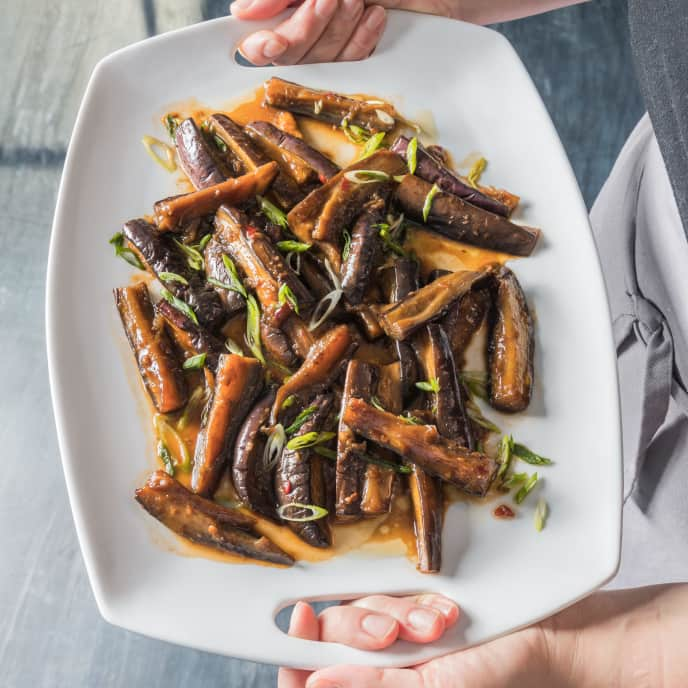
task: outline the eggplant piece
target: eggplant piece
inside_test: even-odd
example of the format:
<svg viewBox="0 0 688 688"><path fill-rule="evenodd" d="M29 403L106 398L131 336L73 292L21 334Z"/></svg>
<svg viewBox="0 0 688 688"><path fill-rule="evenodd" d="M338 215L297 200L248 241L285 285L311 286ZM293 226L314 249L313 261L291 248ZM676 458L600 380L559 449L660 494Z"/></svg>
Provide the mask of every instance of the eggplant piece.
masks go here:
<svg viewBox="0 0 688 688"><path fill-rule="evenodd" d="M355 397L370 398L374 393L376 387L378 372L377 367L359 360L351 360L348 365L341 402L341 410L338 430L336 472L336 517L338 521L344 522L358 520L361 516L361 502L366 464L360 457L366 450L366 442L357 437L341 418L351 399Z"/></svg>
<svg viewBox="0 0 688 688"><path fill-rule="evenodd" d="M276 422L283 403L290 395L303 393L304 390L328 385L340 375L342 363L350 358L357 345L350 329L347 325L339 325L334 327L325 334L312 346L300 368L278 389L271 413L271 425Z"/></svg>
<svg viewBox="0 0 688 688"><path fill-rule="evenodd" d="M352 98L331 92L307 88L298 84L273 77L264 83L265 104L339 126L344 119L371 132L390 131L395 127L398 115L392 106L379 100L370 101Z"/></svg>
<svg viewBox="0 0 688 688"><path fill-rule="evenodd" d="M528 407L532 393L533 377L534 339L532 318L523 292L517 279L512 271L504 267L497 276L493 299L493 309L490 315L490 330L488 340L488 366L489 376L488 395L491 406L500 411L511 413L523 411Z"/></svg>
<svg viewBox="0 0 688 688"><path fill-rule="evenodd" d="M497 470L497 462L482 453L471 451L457 441L442 437L434 425L416 425L410 424L394 414L379 410L360 399L352 399L343 415L344 422L358 434L375 443L387 448L420 467L428 473L456 486L469 494L485 496Z"/></svg>
<svg viewBox="0 0 688 688"><path fill-rule="evenodd" d="M382 222L386 209L386 201L379 197L375 197L366 204L351 230L351 241L349 253L343 263L341 273L341 286L348 303L356 305L360 304L371 280L374 275L374 267L381 248L378 225Z"/></svg>
<svg viewBox="0 0 688 688"><path fill-rule="evenodd" d="M286 165L295 181L300 184L304 184L310 181L315 177L322 184L339 172L339 167L319 151L309 145L305 141L290 134L265 121L257 121L248 124L245 129L246 133L265 150L269 157L280 160Z"/></svg>
<svg viewBox="0 0 688 688"><path fill-rule="evenodd" d="M189 178L194 187L198 190L221 183L226 180L228 176L227 171L215 155L192 118L187 118L178 125L175 134L175 141L181 168Z"/></svg>
<svg viewBox="0 0 688 688"><path fill-rule="evenodd" d="M240 177L230 179L194 192L166 198L153 204L157 230L179 232L188 221L216 212L222 204L236 205L265 192L275 179L279 170L277 163L269 161L264 165L257 168Z"/></svg>
<svg viewBox="0 0 688 688"><path fill-rule="evenodd" d="M274 401L275 391L271 390L260 399L247 416L238 433L233 455L232 477L235 490L240 499L252 510L272 520L278 520L275 508L276 500L274 490L273 470L266 470L262 460L267 439L263 429L268 420L271 407Z"/></svg>
<svg viewBox="0 0 688 688"><path fill-rule="evenodd" d="M462 369L464 361L464 354L474 335L480 328L490 307L490 294L488 289L480 289L469 292L452 307L440 322L447 334L453 354L456 367Z"/></svg>
<svg viewBox="0 0 688 688"><path fill-rule="evenodd" d="M349 166L338 173L322 186L313 191L288 213L289 226L300 240L309 243L314 240L335 245L343 228L347 227L354 219L364 204L375 195L383 193L393 185L392 177L406 172L406 165L401 157L384 149L374 153L370 156ZM388 175L388 180L375 181L361 184L348 180L344 174L358 170L372 170L382 172ZM339 270L339 258L333 266Z"/></svg>
<svg viewBox="0 0 688 688"><path fill-rule="evenodd" d="M191 356L206 353L206 364L212 371L216 370L219 355L225 351L224 343L220 339L192 321L183 313L164 300L159 300L154 307L154 311L164 319L175 341L180 348Z"/></svg>
<svg viewBox="0 0 688 688"><path fill-rule="evenodd" d="M134 286L114 289L114 297L128 341L137 361L137 365L145 387L158 412L169 413L183 407L187 401L187 389L180 363L175 354L173 346L164 329L156 327L153 309L146 284L140 283Z"/></svg>
<svg viewBox="0 0 688 688"><path fill-rule="evenodd" d="M214 491L231 452L238 429L263 387L263 368L256 359L233 354L221 354L218 363L213 393L207 404L204 414L204 420L197 438L191 484L193 491L204 496L211 495Z"/></svg>
<svg viewBox="0 0 688 688"><path fill-rule="evenodd" d="M466 183L452 170L418 143L416 157L416 169L414 174L432 184L436 184L441 190L454 195L473 205L504 217L508 217L511 211L507 206ZM390 148L406 160L406 152L410 139L402 135L397 138Z"/></svg>
<svg viewBox="0 0 688 688"><path fill-rule="evenodd" d="M278 460L275 476L275 491L279 505L283 506L296 503L325 507L326 493L321 458L310 448L291 450L285 448ZM287 521L287 525L304 541L314 547L325 548L331 546L331 535L326 517L315 520L302 522ZM298 437L321 430L329 414L332 403L332 395L322 394L314 398L310 405L316 406L316 410L296 433L293 437ZM288 515L298 518L309 514L305 509L292 508Z"/></svg>
<svg viewBox="0 0 688 688"><path fill-rule="evenodd" d="M257 170L269 163L273 162L251 139L238 124L225 115L221 114L214 114L208 120L208 127L210 132L221 140L240 163L244 173L249 173ZM294 181L279 169L279 165L275 163L277 170L271 189L275 199L282 208L287 209L292 208L306 195ZM263 190L257 193L263 194Z"/></svg>
<svg viewBox="0 0 688 688"><path fill-rule="evenodd" d="M206 276L225 284L229 283L229 278L223 260L224 249L221 243L213 237L207 244L204 251L204 259ZM237 313L245 308L245 302L242 296L238 292L220 287L214 285L214 289L224 306L229 316Z"/></svg>
<svg viewBox="0 0 688 688"><path fill-rule="evenodd" d="M218 295L197 271L191 269L183 255L168 236L158 233L153 225L140 218L127 222L123 227L123 233L130 245L136 252L149 271L173 294L187 303L194 311L201 325L212 331L223 324L227 317L227 313ZM158 276L165 272L177 274L184 278L187 284L172 280L166 282Z"/></svg>
<svg viewBox="0 0 688 688"><path fill-rule="evenodd" d="M236 510L229 509L191 492L163 471L159 469L151 475L145 485L135 491L135 498L146 511L169 529L188 540L223 551L253 559L287 566L291 566L294 562L293 558L267 538L255 531L255 519Z"/></svg>
<svg viewBox="0 0 688 688"><path fill-rule="evenodd" d="M410 258L402 258L395 261L393 268L392 285L390 303L397 303L419 288L418 263ZM402 402L407 403L416 392L415 384L418 380L418 371L415 353L410 343L394 340L394 347L400 366L400 376L402 391Z"/></svg>
<svg viewBox="0 0 688 688"><path fill-rule="evenodd" d="M459 381L448 337L445 331L439 324L434 323L426 326L425 332L415 338L414 343L416 347L418 361L422 364L425 380L437 379L439 391L432 393L432 407L437 428L441 435L458 441L468 448L473 450L475 443L472 434L470 422L466 413L463 387Z"/></svg>
<svg viewBox="0 0 688 688"><path fill-rule="evenodd" d="M388 336L396 340L403 340L420 327L443 316L453 304L474 288L482 286L494 277L495 265L488 265L477 271L463 271L450 273L413 292L397 303L385 306L379 309L380 323Z"/></svg>
<svg viewBox="0 0 688 688"><path fill-rule="evenodd" d="M423 573L436 573L440 571L442 554L443 502L442 487L439 479L431 476L418 466L413 466L413 471L408 477L408 483L413 512L418 563L416 568Z"/></svg>
<svg viewBox="0 0 688 688"><path fill-rule="evenodd" d="M369 462L364 470L361 510L366 517L374 517L388 513L391 507L396 475L394 470ZM381 367L377 386L376 395L383 406L393 414L399 414L402 410L402 395L399 362ZM376 453L382 458L392 462L396 461L396 456L384 448L379 448Z"/></svg>
<svg viewBox="0 0 688 688"><path fill-rule="evenodd" d="M423 218L423 210L427 195L433 187L430 183L414 175L407 174L397 188L396 197L398 203L406 214L451 239L484 248L520 256L530 256L534 250L541 233L538 229L517 225L501 216L475 206L452 194L441 191L434 197L426 222Z"/></svg>

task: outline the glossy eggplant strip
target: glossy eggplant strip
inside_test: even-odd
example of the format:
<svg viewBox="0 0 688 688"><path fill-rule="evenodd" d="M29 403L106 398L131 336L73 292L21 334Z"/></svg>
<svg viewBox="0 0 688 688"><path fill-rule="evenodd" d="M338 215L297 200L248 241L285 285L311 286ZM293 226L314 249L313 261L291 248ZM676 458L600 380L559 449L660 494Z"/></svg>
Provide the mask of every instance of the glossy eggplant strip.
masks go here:
<svg viewBox="0 0 688 688"><path fill-rule="evenodd" d="M391 508L396 476L395 470L370 462L366 465L362 482L363 486L361 504L361 511L367 517L375 517L388 513ZM381 367L376 392L376 396L383 407L395 415L402 412L402 395L399 362ZM398 458L387 449L377 447L374 453L384 460L396 463Z"/></svg>
<svg viewBox="0 0 688 688"><path fill-rule="evenodd" d="M416 336L414 341L417 351L417 357L422 366L424 379L437 381L439 390L432 393L432 402L431 407L435 416L435 422L439 433L445 437L458 441L469 449L474 449L474 439L472 435L470 423L464 408L463 388L459 381L449 340L445 331L439 324L434 323L426 326L425 331Z"/></svg>
<svg viewBox="0 0 688 688"><path fill-rule="evenodd" d="M502 268L497 277L493 299L493 310L490 316L490 326L488 352L489 387L488 392L490 405L501 411L513 413L525 410L529 405L532 392L533 378L534 339L532 318L522 289L514 273L507 268Z"/></svg>
<svg viewBox="0 0 688 688"><path fill-rule="evenodd" d="M161 413L169 413L183 407L187 400L187 389L180 362L163 327L156 327L153 308L145 283L140 283L134 286L114 289L114 297L129 344L135 356L141 377L155 407Z"/></svg>
<svg viewBox="0 0 688 688"><path fill-rule="evenodd" d="M338 125L346 118L349 122L372 132L392 130L396 124L397 114L392 106L379 100L365 100L352 98L327 91L312 89L274 77L264 83L265 103L273 107Z"/></svg>
<svg viewBox="0 0 688 688"><path fill-rule="evenodd" d="M161 231L180 231L186 222L216 212L222 204L236 205L248 200L258 194L264 194L275 178L279 170L277 163L270 161L264 165L240 177L230 179L194 192L164 199L155 203L154 208L157 228Z"/></svg>
<svg viewBox="0 0 688 688"><path fill-rule="evenodd" d="M530 256L534 250L541 233L538 229L517 225L501 216L475 206L452 194L441 191L434 196L427 219L422 218L426 199L433 185L414 175L406 175L396 190L396 198L402 209L409 217L424 223L432 229L454 240L493 250L520 256Z"/></svg>
<svg viewBox="0 0 688 688"><path fill-rule="evenodd" d="M396 340L403 340L420 327L443 316L453 304L471 290L489 282L492 278L496 269L494 265L489 265L476 271L465 271L450 273L413 292L397 303L382 307L379 311L380 324L388 335Z"/></svg>
<svg viewBox="0 0 688 688"><path fill-rule="evenodd" d="M455 304L451 308L440 322L448 335L456 366L460 370L463 366L465 352L476 332L480 329L490 306L490 293L488 289L478 289L468 293Z"/></svg>
<svg viewBox="0 0 688 688"><path fill-rule="evenodd" d="M256 171L265 165L271 162L270 158L257 146L238 124L225 115L221 114L214 114L208 120L208 127L211 134L218 137L239 162L245 174ZM291 208L303 198L305 194L293 180L280 170L278 165L278 170L275 176L271 191L279 205L286 209Z"/></svg>
<svg viewBox="0 0 688 688"><path fill-rule="evenodd" d="M256 359L233 354L224 354L219 357L213 393L204 412L204 420L197 438L191 484L193 491L204 496L210 495L214 492L222 472L229 458L238 429L263 387L263 368Z"/></svg>
<svg viewBox="0 0 688 688"><path fill-rule="evenodd" d="M328 385L340 375L343 362L350 358L357 345L350 328L346 325L339 325L332 328L313 345L301 366L278 390L271 414L271 424L275 423L284 401L292 394L301 394L306 390Z"/></svg>
<svg viewBox="0 0 688 688"><path fill-rule="evenodd" d="M314 177L323 184L339 171L339 167L319 151L309 145L305 141L290 134L265 121L257 121L247 125L245 129L247 134L255 141L261 145L271 158L275 159L279 157L289 169L291 174L296 181L301 184L307 183Z"/></svg>
<svg viewBox="0 0 688 688"><path fill-rule="evenodd" d="M511 209L499 201L485 194L466 183L452 170L418 143L416 155L416 169L414 174L428 182L436 184L441 190L454 195L473 205L507 218L511 214ZM400 155L406 160L406 152L410 139L405 136L399 136L390 149Z"/></svg>
<svg viewBox="0 0 688 688"><path fill-rule="evenodd" d="M398 416L375 408L361 399L352 399L343 416L344 422L358 434L396 453L405 459L419 466L428 473L443 479L468 493L483 496L487 491L496 472L497 466L496 462L487 456L478 452L472 452L458 442L441 436L434 425L416 425L408 423Z"/></svg>
<svg viewBox="0 0 688 688"><path fill-rule="evenodd" d="M361 303L370 282L375 276L374 266L381 248L381 241L379 235L379 225L383 220L386 209L386 203L384 199L379 197L375 197L365 205L351 231L351 242L349 252L342 265L341 276L341 284L345 297L349 303L356 305Z"/></svg>
<svg viewBox="0 0 688 688"><path fill-rule="evenodd" d="M195 313L201 325L213 331L227 319L228 314L222 302L211 286L204 281L200 273L190 268L185 257L169 236L157 232L154 226L142 219L128 221L123 227L123 233L130 245L136 252L149 271L173 294L187 303ZM159 276L163 273L170 273L182 277L186 283L175 280L166 281Z"/></svg>
<svg viewBox="0 0 688 688"><path fill-rule="evenodd" d="M290 228L300 240L309 243L313 240L332 243L338 241L342 230L348 226L360 212L362 206L375 195L390 187L392 177L406 172L406 166L402 158L394 153L383 150L351 165L334 176L322 186L313 191L289 212L288 219ZM387 174L389 179L364 183L356 183L346 178L344 174L357 170L370 170ZM333 267L339 268L339 259Z"/></svg>
<svg viewBox="0 0 688 688"><path fill-rule="evenodd" d="M255 532L255 519L238 511L229 509L189 491L177 481L160 469L151 475L144 486L136 490L135 498L146 511L169 529L188 540L223 551L262 561L288 566L294 563L293 558L266 537Z"/></svg>
<svg viewBox="0 0 688 688"><path fill-rule="evenodd" d="M207 277L225 284L229 283L229 277L223 261L223 254L226 252L221 243L213 237L207 244L204 251L205 272ZM236 291L229 290L219 286L213 285L214 289L229 315L237 313L245 308L245 301L241 295Z"/></svg>
<svg viewBox="0 0 688 688"><path fill-rule="evenodd" d="M437 478L430 475L416 465L408 478L408 483L413 513L417 552L417 569L423 573L436 573L440 571L442 558L443 498L441 481Z"/></svg>
<svg viewBox="0 0 688 688"><path fill-rule="evenodd" d="M418 263L410 258L402 258L395 261L392 274L392 286L390 296L390 303L397 303L419 288ZM394 340L394 347L400 366L400 375L402 395L402 402L407 403L416 392L415 384L419 379L415 353L409 342Z"/></svg>
<svg viewBox="0 0 688 688"><path fill-rule="evenodd" d="M215 371L219 355L225 351L224 342L199 325L195 324L183 313L164 300L159 300L154 307L154 311L164 319L177 345L190 356L205 353L206 357L205 363L211 370Z"/></svg>
<svg viewBox="0 0 688 688"><path fill-rule="evenodd" d="M238 433L233 455L232 472L233 483L238 496L253 511L273 520L278 520L275 508L276 500L274 490L274 470L264 467L263 456L266 443L266 435L262 430L267 423L275 394L273 389L261 398L246 417Z"/></svg>
<svg viewBox="0 0 688 688"><path fill-rule="evenodd" d="M187 118L178 125L175 134L175 142L181 167L197 190L218 184L226 180L229 175L223 164L214 153L211 147L206 141L193 119Z"/></svg>
<svg viewBox="0 0 688 688"><path fill-rule="evenodd" d="M295 503L325 507L326 503L326 493L321 458L310 448L294 450L285 448L278 460L275 476L275 491L279 505L283 506ZM302 522L287 521L288 526L303 540L312 546L322 548L331 546L331 534L326 517L315 520ZM316 410L293 437L300 437L312 432L320 432L332 406L332 395L324 394L315 397L309 405L315 406ZM287 514L292 517L300 517L309 515L304 509L293 508Z"/></svg>
<svg viewBox="0 0 688 688"><path fill-rule="evenodd" d="M338 521L345 522L357 520L361 515L362 484L366 466L359 456L366 451L366 442L357 437L341 418L351 399L357 397L369 399L374 393L376 387L378 372L377 367L359 360L351 360L348 364L342 397L337 446L336 475L336 516Z"/></svg>

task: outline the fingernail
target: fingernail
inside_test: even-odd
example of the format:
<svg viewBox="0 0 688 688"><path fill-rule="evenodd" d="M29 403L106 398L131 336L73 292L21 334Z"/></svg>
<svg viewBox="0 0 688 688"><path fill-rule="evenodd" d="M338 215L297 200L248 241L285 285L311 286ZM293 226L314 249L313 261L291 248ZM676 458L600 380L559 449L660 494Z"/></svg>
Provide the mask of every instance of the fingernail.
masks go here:
<svg viewBox="0 0 688 688"><path fill-rule="evenodd" d="M430 630L437 621L439 614L437 611L420 607L417 607L410 612L407 617L409 624L418 630L423 631Z"/></svg>
<svg viewBox="0 0 688 688"><path fill-rule="evenodd" d="M234 0L231 5L230 10L232 11L236 9L241 10L245 10L249 9L254 2L254 0Z"/></svg>
<svg viewBox="0 0 688 688"><path fill-rule="evenodd" d="M322 18L326 18L332 15L336 9L337 4L335 0L316 0L315 3L314 10L316 15Z"/></svg>
<svg viewBox="0 0 688 688"><path fill-rule="evenodd" d="M385 9L379 6L374 6L368 15L365 21L365 25L369 30L373 31L377 29L383 22L385 18Z"/></svg>
<svg viewBox="0 0 688 688"><path fill-rule="evenodd" d="M453 617L457 612L457 608L455 604L441 597L433 595L427 595L429 596L419 598L418 602L424 606L433 607L431 608L436 609L447 618Z"/></svg>
<svg viewBox="0 0 688 688"><path fill-rule="evenodd" d="M266 58L271 59L275 58L282 54L286 50L287 46L286 42L280 40L275 38L271 38L265 42L262 48L262 53Z"/></svg>
<svg viewBox="0 0 688 688"><path fill-rule="evenodd" d="M387 637L394 629L396 622L392 618L380 615L373 614L369 614L362 619L361 626L363 630L371 636L380 639Z"/></svg>
<svg viewBox="0 0 688 688"><path fill-rule="evenodd" d="M306 682L306 688L341 688L341 684L337 683L334 683L327 679L315 678L314 679L312 675Z"/></svg>

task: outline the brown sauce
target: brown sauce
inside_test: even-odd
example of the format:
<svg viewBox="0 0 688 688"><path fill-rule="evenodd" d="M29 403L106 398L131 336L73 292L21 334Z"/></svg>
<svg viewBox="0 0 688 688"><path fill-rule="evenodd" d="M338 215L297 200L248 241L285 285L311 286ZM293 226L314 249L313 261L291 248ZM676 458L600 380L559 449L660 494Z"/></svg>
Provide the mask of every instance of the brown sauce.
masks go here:
<svg viewBox="0 0 688 688"><path fill-rule="evenodd" d="M305 543L286 526L281 526L250 512L257 520L257 530L268 537L297 561L321 562L351 551L378 556L405 556L415 562L416 550L411 503L407 493L394 497L390 513L384 516L332 527L333 545L327 549L315 548ZM220 108L209 108L192 99L179 102L164 112L181 118L192 117L199 125L212 113L223 112L242 126L252 121L261 120L269 121L295 135L302 135L305 140L343 167L351 163L360 153L360 148L352 144L338 127L303 117L295 117L299 129L290 132L291 122L285 122L283 112L262 104L263 92L262 86L248 97L233 101ZM490 262L504 263L513 256L477 248L456 242L430 231L415 229L408 233L405 246L418 256L423 277L435 269L457 270L478 268ZM275 565L230 554L191 542L171 532L164 537L155 533L154 539L160 546L185 556L199 557L227 563ZM389 347L374 343L362 342L355 357L381 365L392 363L395 359ZM200 425L200 412L191 415L185 428L178 430L192 458ZM232 338L244 351L245 316L240 315L231 319L223 329L223 335ZM499 495L493 493L482 499L470 497L451 486L445 486L445 511L455 501L482 503ZM222 503L233 505L238 503L229 476L226 472L215 496ZM193 190L187 178L180 172L177 185L181 192ZM191 474L177 470L174 477L189 488ZM515 515L498 515L512 510L504 504L493 510L496 517L511 518ZM189 376L190 391L203 383L202 375ZM169 423L176 429L181 412L167 416ZM152 421L155 411L149 401L148 413L154 439L156 431ZM159 461L154 458L150 467L158 467Z"/></svg>

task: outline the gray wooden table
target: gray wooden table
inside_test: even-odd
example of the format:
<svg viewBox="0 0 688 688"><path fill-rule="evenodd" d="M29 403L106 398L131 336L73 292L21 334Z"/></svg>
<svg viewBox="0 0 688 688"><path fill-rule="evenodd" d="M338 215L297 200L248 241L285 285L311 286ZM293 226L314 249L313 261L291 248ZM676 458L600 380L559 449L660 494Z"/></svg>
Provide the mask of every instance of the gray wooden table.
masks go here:
<svg viewBox="0 0 688 688"><path fill-rule="evenodd" d="M55 196L75 114L92 66L105 54L147 36L220 15L226 11L225 0L144 0L78 1L0 0L0 328L0 448L0 686L11 688L29 686L109 687L238 686L245 688L274 686L276 668L184 649L113 628L100 619L91 593L75 534L60 465L49 396L44 339L44 277ZM513 41L534 77L564 141L588 204L593 200L625 138L643 111L628 50L624 0L595 0L590 4L498 27Z"/></svg>

